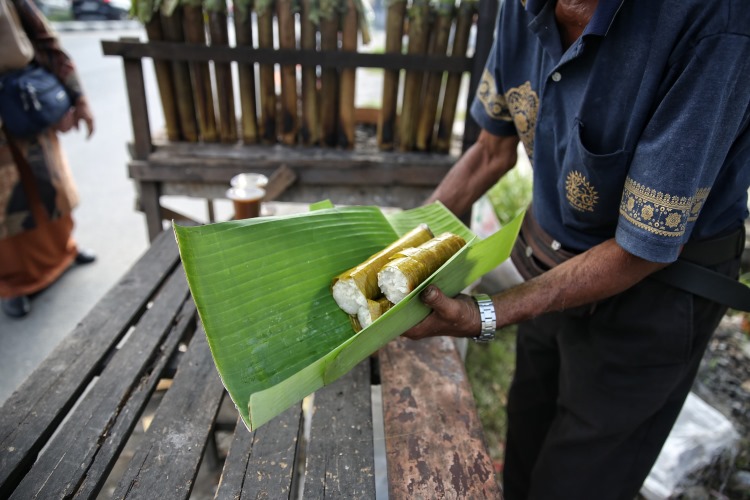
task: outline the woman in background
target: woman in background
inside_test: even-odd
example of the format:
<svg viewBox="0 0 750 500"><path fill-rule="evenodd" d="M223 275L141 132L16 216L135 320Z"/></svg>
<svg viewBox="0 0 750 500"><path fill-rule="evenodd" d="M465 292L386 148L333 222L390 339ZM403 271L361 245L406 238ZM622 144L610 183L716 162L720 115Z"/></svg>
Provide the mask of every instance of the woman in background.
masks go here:
<svg viewBox="0 0 750 500"><path fill-rule="evenodd" d="M70 171L57 137L57 132L66 132L84 122L90 138L94 129L94 121L71 60L61 48L58 39L46 19L31 0L0 0L0 77L6 72L20 69L33 62L45 68L58 77L68 91L74 105L58 124L30 139L10 138L0 129L0 297L4 314L13 317L22 317L29 313L31 308L29 296L42 290L54 282L72 263L85 264L95 261L95 256L91 252L79 250L72 236L73 224L71 213L78 202L78 194ZM26 162L15 162L12 149L13 145Z"/></svg>

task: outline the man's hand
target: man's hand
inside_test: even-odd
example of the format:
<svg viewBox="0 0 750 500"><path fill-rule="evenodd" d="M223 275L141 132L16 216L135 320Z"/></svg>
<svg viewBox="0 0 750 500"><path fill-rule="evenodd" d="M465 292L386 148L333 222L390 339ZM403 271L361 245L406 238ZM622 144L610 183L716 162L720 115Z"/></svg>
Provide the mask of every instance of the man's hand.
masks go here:
<svg viewBox="0 0 750 500"><path fill-rule="evenodd" d="M65 133L74 128L78 130L80 121L83 120L87 128L87 138L92 136L94 129L94 120L86 99L82 96L80 96L74 105L55 126L55 129L59 132Z"/></svg>
<svg viewBox="0 0 750 500"><path fill-rule="evenodd" d="M432 313L423 321L406 332L403 335L413 340L417 340L429 337L444 335L458 337L473 337L479 334L481 329L481 320L477 304L470 296L462 294L453 299L445 295L438 287L431 285L426 288L419 297L423 303L432 309Z"/></svg>
<svg viewBox="0 0 750 500"><path fill-rule="evenodd" d="M497 329L520 322L551 311L559 311L595 302L624 291L667 264L650 262L629 253L620 247L614 239L610 239L578 255L537 277L492 296L497 315ZM480 334L481 322L478 307L470 296L463 295L451 300L434 286L430 286L422 293L421 300L434 310L427 318L403 334L412 339L419 339L431 336L448 335L458 337L472 337Z"/></svg>

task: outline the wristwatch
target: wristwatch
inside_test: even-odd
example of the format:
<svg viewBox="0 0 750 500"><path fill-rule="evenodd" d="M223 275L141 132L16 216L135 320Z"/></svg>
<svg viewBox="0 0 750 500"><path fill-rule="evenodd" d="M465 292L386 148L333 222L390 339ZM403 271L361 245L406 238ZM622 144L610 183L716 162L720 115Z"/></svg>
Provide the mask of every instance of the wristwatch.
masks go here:
<svg viewBox="0 0 750 500"><path fill-rule="evenodd" d="M486 294L479 294L472 296L479 308L481 323L481 330L478 336L472 337L472 341L484 343L494 340L497 325L495 307L490 297Z"/></svg>

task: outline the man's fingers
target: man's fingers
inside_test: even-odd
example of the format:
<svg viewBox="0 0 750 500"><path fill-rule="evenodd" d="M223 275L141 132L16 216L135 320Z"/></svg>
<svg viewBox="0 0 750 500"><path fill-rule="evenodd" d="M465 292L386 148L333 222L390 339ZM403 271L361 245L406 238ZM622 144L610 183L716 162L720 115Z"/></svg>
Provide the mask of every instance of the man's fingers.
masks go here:
<svg viewBox="0 0 750 500"><path fill-rule="evenodd" d="M437 286L430 285L423 291L420 297L423 303L432 309L440 309L442 305L444 307L447 298Z"/></svg>

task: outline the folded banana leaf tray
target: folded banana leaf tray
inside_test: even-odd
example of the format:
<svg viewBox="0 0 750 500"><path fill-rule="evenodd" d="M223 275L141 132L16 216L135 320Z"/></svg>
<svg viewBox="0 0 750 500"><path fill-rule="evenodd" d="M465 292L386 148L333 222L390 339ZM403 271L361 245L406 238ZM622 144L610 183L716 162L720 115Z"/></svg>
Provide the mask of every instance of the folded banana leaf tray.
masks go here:
<svg viewBox="0 0 750 500"><path fill-rule="evenodd" d="M247 427L254 430L309 394L337 379L380 348L425 318L430 311L417 296L429 284L435 284L451 296L457 294L507 258L518 232L522 215L488 238L480 239L439 202L410 210L386 214L375 206L334 207L329 201L312 205L307 213L231 221L201 226L173 226L190 289L204 327L215 365L226 388ZM378 252L421 223L426 223L434 233L451 232L464 238L468 243L427 280L368 327L355 334L348 315L338 307L331 294L331 279Z"/></svg>

